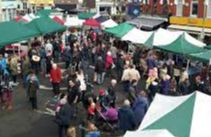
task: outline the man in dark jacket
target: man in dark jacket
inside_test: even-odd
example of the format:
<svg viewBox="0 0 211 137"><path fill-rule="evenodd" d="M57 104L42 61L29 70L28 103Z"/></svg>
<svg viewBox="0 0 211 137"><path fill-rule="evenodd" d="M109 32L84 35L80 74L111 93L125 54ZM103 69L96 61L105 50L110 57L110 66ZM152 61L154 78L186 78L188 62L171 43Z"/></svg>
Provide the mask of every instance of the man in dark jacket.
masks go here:
<svg viewBox="0 0 211 137"><path fill-rule="evenodd" d="M192 92L199 91L204 92L202 93L206 93L206 88L204 83L201 79L201 76L199 75L195 77L195 80L192 86Z"/></svg>
<svg viewBox="0 0 211 137"><path fill-rule="evenodd" d="M101 56L99 56L97 60L97 63L95 64L95 68L96 78L97 76L96 81L98 84L102 84L104 80L105 65L105 64Z"/></svg>
<svg viewBox="0 0 211 137"><path fill-rule="evenodd" d="M143 119L148 109L149 103L148 99L145 92L143 91L141 91L138 95L134 102L132 107L134 112L136 121L136 125L139 126Z"/></svg>
<svg viewBox="0 0 211 137"><path fill-rule="evenodd" d="M73 126L74 114L74 108L70 105L73 103L68 101L60 110L57 114L56 117L56 121L59 127L59 137L66 137L66 135L68 127Z"/></svg>
<svg viewBox="0 0 211 137"><path fill-rule="evenodd" d="M129 100L125 100L124 103L124 105L120 108L118 112L119 126L120 130L124 132L124 133L128 130L134 130L136 126L135 116L131 108L130 109L130 104Z"/></svg>
<svg viewBox="0 0 211 137"><path fill-rule="evenodd" d="M34 73L30 74L27 78L27 86L29 87L27 87L29 99L31 103L33 111L34 110L38 109L37 108L37 92L39 88L39 83L38 79L35 74L36 73Z"/></svg>
<svg viewBox="0 0 211 137"><path fill-rule="evenodd" d="M107 96L109 103L110 104L111 104L115 105L116 101L116 88L117 80L113 79L111 80L111 84L107 91L108 91L108 95Z"/></svg>

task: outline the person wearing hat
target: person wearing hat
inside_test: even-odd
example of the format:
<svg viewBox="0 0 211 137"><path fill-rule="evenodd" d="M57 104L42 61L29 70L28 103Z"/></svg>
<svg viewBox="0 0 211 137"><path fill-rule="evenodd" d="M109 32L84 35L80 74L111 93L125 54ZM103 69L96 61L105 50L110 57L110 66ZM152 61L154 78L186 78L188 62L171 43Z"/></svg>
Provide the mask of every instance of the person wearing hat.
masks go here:
<svg viewBox="0 0 211 137"><path fill-rule="evenodd" d="M99 103L102 108L103 109L108 106L109 101L108 100L106 92L104 89L100 89L98 92L99 93L98 100Z"/></svg>
<svg viewBox="0 0 211 137"><path fill-rule="evenodd" d="M53 88L53 92L56 94L58 94L60 90L60 83L62 79L61 69L57 66L58 65L54 63L52 66L52 68L50 72L50 80L52 84Z"/></svg>
<svg viewBox="0 0 211 137"><path fill-rule="evenodd" d="M136 126L136 122L135 115L133 111L130 106L130 101L126 99L125 101L124 99L124 102L123 106L119 109L118 113L119 125L120 130L124 133L128 130L134 130Z"/></svg>

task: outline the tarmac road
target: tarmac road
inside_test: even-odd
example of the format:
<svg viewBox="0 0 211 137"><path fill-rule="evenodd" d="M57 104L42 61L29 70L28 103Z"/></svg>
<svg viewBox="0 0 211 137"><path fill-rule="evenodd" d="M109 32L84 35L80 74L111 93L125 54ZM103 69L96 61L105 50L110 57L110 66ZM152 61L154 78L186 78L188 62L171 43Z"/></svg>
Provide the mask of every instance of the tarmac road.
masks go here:
<svg viewBox="0 0 211 137"><path fill-rule="evenodd" d="M9 111L2 110L0 106L0 137L58 137L57 132L57 126L54 122L54 118L52 115L46 114L46 103L49 99L53 97L53 94L51 90L51 85L49 82L48 78L39 78L42 80L40 80L42 87L38 93L38 107L39 111L37 112L33 111L29 102L25 95L25 91L21 83L16 87L14 88L13 99L14 97L13 106L13 110ZM118 86L117 98L118 96L117 104L121 104L125 98L125 94L122 90L122 86ZM98 91L99 88L108 87L110 80L106 79L104 86L95 85L94 91ZM84 113L82 113L77 117L76 121L80 122L83 118L84 117ZM109 135L107 134L102 135L106 137L111 137L111 136L110 132ZM84 112L83 110L79 110L79 112ZM91 71L93 70L90 70L90 74L92 74ZM64 84L63 83L63 88L65 88ZM112 135L113 137L116 135Z"/></svg>

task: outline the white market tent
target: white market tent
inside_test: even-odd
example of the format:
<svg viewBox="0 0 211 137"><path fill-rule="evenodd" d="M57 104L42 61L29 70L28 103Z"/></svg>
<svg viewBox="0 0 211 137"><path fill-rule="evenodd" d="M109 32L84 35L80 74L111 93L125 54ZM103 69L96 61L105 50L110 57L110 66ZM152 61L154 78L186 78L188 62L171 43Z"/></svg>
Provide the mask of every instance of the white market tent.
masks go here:
<svg viewBox="0 0 211 137"><path fill-rule="evenodd" d="M81 26L82 26L85 20L82 20L77 17L78 16L74 17L71 17L67 16L65 24L65 26L69 27L73 27L76 26L74 27Z"/></svg>
<svg viewBox="0 0 211 137"><path fill-rule="evenodd" d="M121 38L121 39L125 41L129 41L136 44L145 44L148 40L153 34L153 32L149 32L140 30L136 28L134 28L125 35Z"/></svg>
<svg viewBox="0 0 211 137"><path fill-rule="evenodd" d="M25 14L22 18L28 22L29 22L37 18L39 18L39 16L37 16L32 13L28 14Z"/></svg>
<svg viewBox="0 0 211 137"><path fill-rule="evenodd" d="M177 97L167 96L159 94L156 95L145 116L141 125L138 130L134 131L129 131L123 136L126 137L182 137L210 137L211 135L210 125L211 121L211 97L203 93L199 92L196 92L189 95Z"/></svg>
<svg viewBox="0 0 211 137"><path fill-rule="evenodd" d="M101 26L105 28L110 28L114 27L118 25L116 22L111 19L107 20L106 21L101 23Z"/></svg>
<svg viewBox="0 0 211 137"><path fill-rule="evenodd" d="M180 36L184 34L185 37L183 38L191 44L195 45L199 47L204 47L206 44L189 35L187 32L179 31L171 31L160 28L161 29L158 29L155 33L153 43L154 47L155 46L167 45L172 43L177 40Z"/></svg>

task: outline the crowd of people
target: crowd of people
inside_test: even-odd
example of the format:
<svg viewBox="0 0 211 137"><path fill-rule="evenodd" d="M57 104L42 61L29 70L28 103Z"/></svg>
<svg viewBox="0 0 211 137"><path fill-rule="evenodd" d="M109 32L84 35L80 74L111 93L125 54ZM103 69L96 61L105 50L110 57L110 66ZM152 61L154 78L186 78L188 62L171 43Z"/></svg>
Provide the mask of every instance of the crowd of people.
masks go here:
<svg viewBox="0 0 211 137"><path fill-rule="evenodd" d="M94 29L90 29L85 31L80 31L76 33L69 30L63 33L45 37L41 40L36 38L30 43L30 47L27 54L18 57L16 54L9 55L5 53L0 56L0 70L1 76L0 97L0 101L4 109L12 109L12 87L20 85L17 81L17 77L21 75L21 81L26 92L26 95L30 102L33 110L37 110L39 106L37 102L37 94L42 77L47 78L52 85L53 96L56 97L55 107L53 109L55 112L55 121L58 125L59 129L59 137L75 137L77 132L76 128L80 127L82 136L91 137L100 136L100 129L107 129L111 132L119 130L123 135L127 130L134 130L138 128L142 121L146 112L156 93L175 96L185 95L195 91L200 91L209 94L209 68L206 64L194 62L186 67L187 61L183 56L174 55L166 53L159 52L152 49L148 49L137 47L133 48L126 42L120 41ZM86 116L85 120L79 125L75 119L80 119L79 105L83 103L83 112ZM191 73L189 71L192 65L200 71ZM67 89L66 92L60 89L60 85L65 85ZM117 94L124 94L124 99L118 98ZM65 66L61 66L61 62L65 62ZM106 81L109 81L109 85L105 86ZM99 91L96 87L100 87Z"/></svg>

